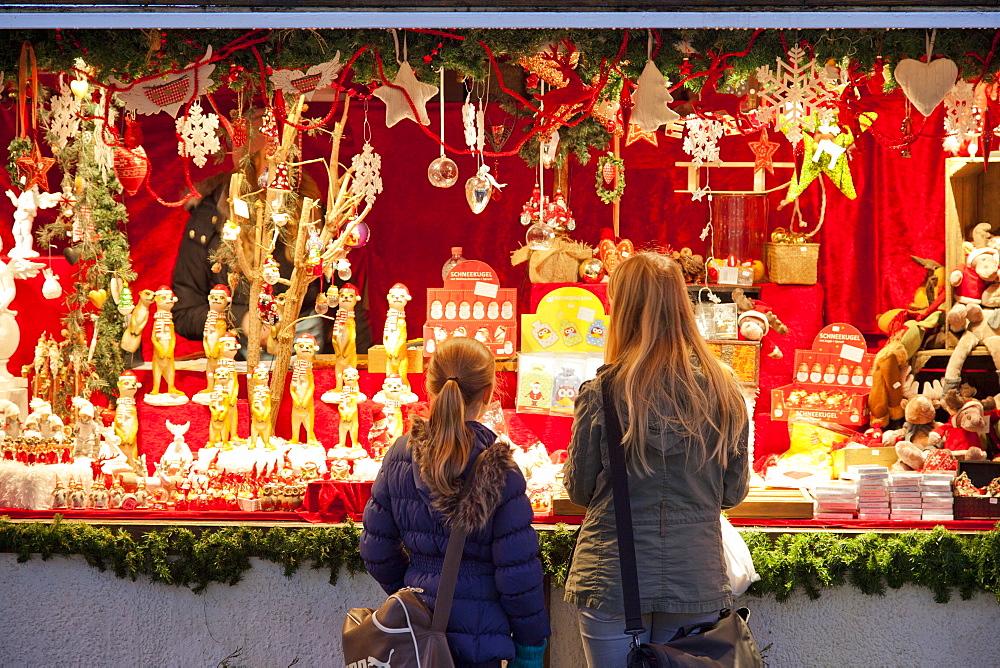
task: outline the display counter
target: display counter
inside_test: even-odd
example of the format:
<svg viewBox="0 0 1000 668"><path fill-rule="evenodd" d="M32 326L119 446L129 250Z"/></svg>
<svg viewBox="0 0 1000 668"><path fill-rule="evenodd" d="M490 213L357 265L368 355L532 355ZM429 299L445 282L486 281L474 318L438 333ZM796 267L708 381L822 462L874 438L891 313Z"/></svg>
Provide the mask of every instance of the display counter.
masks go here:
<svg viewBox="0 0 1000 668"><path fill-rule="evenodd" d="M289 528L170 526L155 529L134 525L103 528L67 523L0 522L0 593L13 613L5 615L0 636L0 655L23 665L214 665L228 658L231 666L340 665L340 629L346 609L380 604L385 595L359 567L356 526ZM1000 606L988 587L997 592L1000 531L966 535L942 530L897 534L773 530L744 532L763 579L737 602L752 609L750 625L770 666L886 666L991 665L1000 650L1000 637L988 631L1000 625ZM540 525L544 566L551 583L549 606L553 629L548 665L556 667L584 665L574 608L563 602L558 580L565 574L574 532Z"/></svg>

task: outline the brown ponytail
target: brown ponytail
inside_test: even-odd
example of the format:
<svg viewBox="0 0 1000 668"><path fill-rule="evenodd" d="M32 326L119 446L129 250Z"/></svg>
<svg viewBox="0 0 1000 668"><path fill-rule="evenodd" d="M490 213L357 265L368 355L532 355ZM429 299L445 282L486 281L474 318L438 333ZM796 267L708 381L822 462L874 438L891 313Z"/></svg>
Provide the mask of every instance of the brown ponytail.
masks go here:
<svg viewBox="0 0 1000 668"><path fill-rule="evenodd" d="M492 353L480 342L468 337L449 338L439 345L431 359L426 378L425 387L431 399L430 414L427 423L430 457L420 469L426 483L439 495L449 495L458 490L454 482L467 463L473 440L473 433L465 424L469 407L484 401L484 393L492 391L495 381L495 365Z"/></svg>

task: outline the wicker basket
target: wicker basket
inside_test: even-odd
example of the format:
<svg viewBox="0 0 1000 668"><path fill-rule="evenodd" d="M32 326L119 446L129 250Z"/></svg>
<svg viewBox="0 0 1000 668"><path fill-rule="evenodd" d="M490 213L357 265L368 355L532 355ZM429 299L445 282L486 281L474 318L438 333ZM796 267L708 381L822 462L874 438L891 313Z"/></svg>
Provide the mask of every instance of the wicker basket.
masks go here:
<svg viewBox="0 0 1000 668"><path fill-rule="evenodd" d="M778 284L792 284L811 285L817 283L817 267L820 244L816 243L795 243L791 244L765 243L767 272L771 281Z"/></svg>

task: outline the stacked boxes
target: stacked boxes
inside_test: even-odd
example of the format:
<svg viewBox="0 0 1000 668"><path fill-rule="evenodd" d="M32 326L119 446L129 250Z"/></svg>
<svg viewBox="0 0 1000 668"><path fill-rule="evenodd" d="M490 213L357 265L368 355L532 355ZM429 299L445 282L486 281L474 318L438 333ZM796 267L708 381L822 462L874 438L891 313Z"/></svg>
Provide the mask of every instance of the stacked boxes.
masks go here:
<svg viewBox="0 0 1000 668"><path fill-rule="evenodd" d="M954 519L954 495L952 489L952 483L954 476L950 473L927 473L922 476L920 485L922 508L922 519L926 521L950 521Z"/></svg>
<svg viewBox="0 0 1000 668"><path fill-rule="evenodd" d="M815 501L813 518L818 519L841 520L855 519L855 514L858 509L858 491L855 483L841 482L831 482L826 484L815 486L814 493Z"/></svg>
<svg viewBox="0 0 1000 668"><path fill-rule="evenodd" d="M922 519L922 513L921 484L922 474L918 472L892 472L889 477L890 519L913 521Z"/></svg>
<svg viewBox="0 0 1000 668"><path fill-rule="evenodd" d="M867 520L888 520L890 515L889 474L887 467L878 465L858 465L849 467L857 481L859 509L858 514L858 519Z"/></svg>

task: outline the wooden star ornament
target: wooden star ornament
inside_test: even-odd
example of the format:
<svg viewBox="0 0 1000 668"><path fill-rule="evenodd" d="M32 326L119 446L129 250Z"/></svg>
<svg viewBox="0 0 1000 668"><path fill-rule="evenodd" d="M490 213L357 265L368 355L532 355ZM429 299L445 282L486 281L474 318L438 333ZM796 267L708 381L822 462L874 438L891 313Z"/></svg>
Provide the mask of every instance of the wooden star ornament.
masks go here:
<svg viewBox="0 0 1000 668"><path fill-rule="evenodd" d="M780 144L769 140L766 128L762 128L760 136L757 142L749 142L748 144L755 156L754 173L765 169L772 174L774 173L773 160L773 156Z"/></svg>
<svg viewBox="0 0 1000 668"><path fill-rule="evenodd" d="M658 146L656 130L648 131L641 129L637 124L630 122L628 128L626 135L625 145L628 146L638 141L646 141L654 146Z"/></svg>
<svg viewBox="0 0 1000 668"><path fill-rule="evenodd" d="M402 62L392 86L382 86L375 89L371 92L386 104L386 127L392 127L401 120L408 118L423 125L429 125L430 121L426 111L426 103L438 93L438 87L422 83L417 80L412 69L407 62ZM409 102L413 103L418 115L416 118Z"/></svg>
<svg viewBox="0 0 1000 668"><path fill-rule="evenodd" d="M16 159L17 168L23 181L22 190L26 191L37 185L42 191L48 191L47 171L55 164L56 159L42 156L38 143L33 143L32 151L29 155Z"/></svg>

